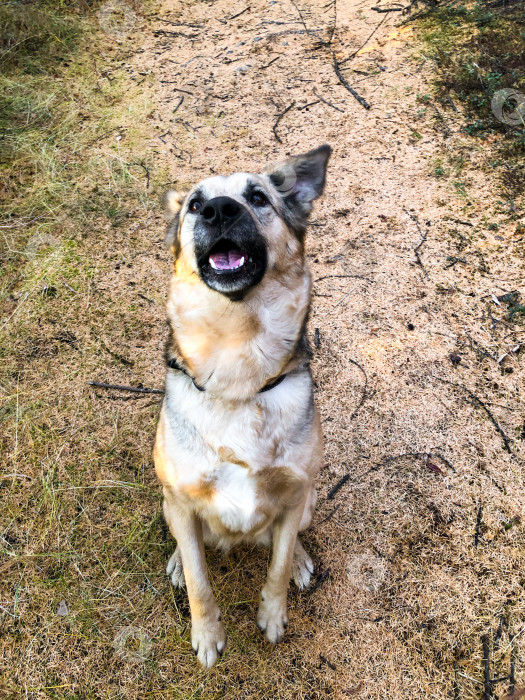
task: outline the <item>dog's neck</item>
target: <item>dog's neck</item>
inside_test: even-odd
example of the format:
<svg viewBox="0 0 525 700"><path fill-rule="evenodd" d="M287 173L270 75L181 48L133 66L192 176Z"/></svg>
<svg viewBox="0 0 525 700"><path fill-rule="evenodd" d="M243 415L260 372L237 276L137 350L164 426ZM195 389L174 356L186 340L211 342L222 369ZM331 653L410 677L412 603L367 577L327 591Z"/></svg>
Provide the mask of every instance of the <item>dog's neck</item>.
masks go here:
<svg viewBox="0 0 525 700"><path fill-rule="evenodd" d="M284 278L268 273L262 282L241 301L233 301L189 277L173 276L168 303L168 314L172 333L167 352L184 366L198 384L211 396L228 400L247 400L253 397L266 385L308 360L307 349L301 340L310 302L311 278L303 266L291 272Z"/></svg>

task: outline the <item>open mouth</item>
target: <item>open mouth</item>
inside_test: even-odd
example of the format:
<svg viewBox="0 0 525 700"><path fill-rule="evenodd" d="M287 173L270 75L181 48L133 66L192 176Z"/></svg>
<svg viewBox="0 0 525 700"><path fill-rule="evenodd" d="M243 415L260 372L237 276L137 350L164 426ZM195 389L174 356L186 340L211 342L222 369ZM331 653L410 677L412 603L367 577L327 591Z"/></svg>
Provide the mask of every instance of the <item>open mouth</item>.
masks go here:
<svg viewBox="0 0 525 700"><path fill-rule="evenodd" d="M247 252L240 249L231 241L224 240L220 240L213 248L210 252L208 258L208 262L211 268L218 273L231 273L242 269L250 261L250 257Z"/></svg>

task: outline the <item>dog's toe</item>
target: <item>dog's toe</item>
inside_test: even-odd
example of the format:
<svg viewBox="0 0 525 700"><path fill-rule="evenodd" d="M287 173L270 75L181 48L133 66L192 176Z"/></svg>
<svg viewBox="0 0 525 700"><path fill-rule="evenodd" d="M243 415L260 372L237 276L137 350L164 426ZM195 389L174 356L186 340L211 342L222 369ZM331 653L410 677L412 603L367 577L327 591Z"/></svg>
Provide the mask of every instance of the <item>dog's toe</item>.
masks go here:
<svg viewBox="0 0 525 700"><path fill-rule="evenodd" d="M311 577L314 571L314 566L311 558L306 552L299 541L297 540L294 553L292 568L292 577L299 590L305 590L309 585Z"/></svg>
<svg viewBox="0 0 525 700"><path fill-rule="evenodd" d="M168 562L166 571L169 577L170 576L172 583L175 587L181 588L185 586L185 579L179 547L177 547Z"/></svg>
<svg viewBox="0 0 525 700"><path fill-rule="evenodd" d="M286 595L273 597L266 594L264 600L261 600L257 616L257 626L264 634L267 640L274 644L281 641L288 623L286 607Z"/></svg>
<svg viewBox="0 0 525 700"><path fill-rule="evenodd" d="M223 653L226 645L226 635L222 622L209 619L208 617L192 622L192 647L199 661L203 667L208 668L212 667Z"/></svg>

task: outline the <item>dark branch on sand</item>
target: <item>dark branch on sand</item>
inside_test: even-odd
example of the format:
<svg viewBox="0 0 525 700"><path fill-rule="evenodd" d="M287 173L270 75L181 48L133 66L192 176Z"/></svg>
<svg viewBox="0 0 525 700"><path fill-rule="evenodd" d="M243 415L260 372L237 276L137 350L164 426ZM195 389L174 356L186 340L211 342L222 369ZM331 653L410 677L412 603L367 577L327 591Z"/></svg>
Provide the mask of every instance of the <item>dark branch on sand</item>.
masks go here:
<svg viewBox="0 0 525 700"><path fill-rule="evenodd" d="M506 451L510 454L514 454L510 446L510 441L509 439L491 412L482 400L477 397L472 391L463 385L454 383L448 380L434 376L434 378L441 382L461 389L468 394L468 395L477 405L483 409L502 438Z"/></svg>
<svg viewBox="0 0 525 700"><path fill-rule="evenodd" d="M318 95L314 88L313 92L314 94L320 101L336 110L344 114L344 110L338 107L322 97L322 96ZM310 104L314 104L316 103L312 103Z"/></svg>
<svg viewBox="0 0 525 700"><path fill-rule="evenodd" d="M333 275L326 275L316 279L313 281L316 282L321 281L330 278L353 278L362 279L371 282L373 282L373 280L369 278L359 275L348 274L344 274L340 275L335 274Z"/></svg>
<svg viewBox="0 0 525 700"><path fill-rule="evenodd" d="M275 137L278 142L282 144L282 141L277 132L277 128L279 124L282 119L295 105L295 100L289 106L284 109L284 111L277 115L277 119L273 126L273 132Z"/></svg>
<svg viewBox="0 0 525 700"><path fill-rule="evenodd" d="M347 474L341 478L332 488L329 492L328 491L327 498L328 500L332 500L337 492L341 489L341 488L350 478L350 474Z"/></svg>
<svg viewBox="0 0 525 700"><path fill-rule="evenodd" d="M87 384L98 388L111 389L136 393L147 394L158 394L162 395L165 393L164 390L145 387L134 387L122 385L115 385L91 381Z"/></svg>
<svg viewBox="0 0 525 700"><path fill-rule="evenodd" d="M330 567L323 572L312 587L306 591L306 595L310 595L314 593L324 582L327 578L330 572Z"/></svg>

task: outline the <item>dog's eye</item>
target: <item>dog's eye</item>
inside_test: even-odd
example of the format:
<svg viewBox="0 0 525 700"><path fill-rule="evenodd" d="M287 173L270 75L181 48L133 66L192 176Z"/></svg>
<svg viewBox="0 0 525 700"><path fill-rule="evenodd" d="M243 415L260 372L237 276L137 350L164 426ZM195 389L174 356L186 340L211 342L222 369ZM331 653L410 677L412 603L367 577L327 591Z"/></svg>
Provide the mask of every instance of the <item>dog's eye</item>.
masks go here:
<svg viewBox="0 0 525 700"><path fill-rule="evenodd" d="M266 196L262 193L258 192L255 192L251 195L250 200L251 202L254 206L261 207L267 204L268 200Z"/></svg>
<svg viewBox="0 0 525 700"><path fill-rule="evenodd" d="M196 199L195 199L190 202L189 207L189 211L193 213L197 212L202 208L202 204L200 200Z"/></svg>

